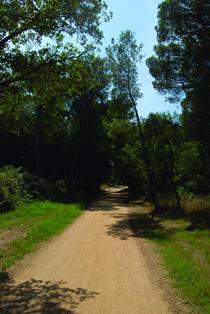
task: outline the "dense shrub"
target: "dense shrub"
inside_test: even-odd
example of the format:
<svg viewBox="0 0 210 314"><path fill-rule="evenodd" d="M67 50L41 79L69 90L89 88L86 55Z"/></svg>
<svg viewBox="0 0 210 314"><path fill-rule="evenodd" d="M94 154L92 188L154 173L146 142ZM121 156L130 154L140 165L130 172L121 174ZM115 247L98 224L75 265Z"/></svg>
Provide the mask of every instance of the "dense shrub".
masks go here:
<svg viewBox="0 0 210 314"><path fill-rule="evenodd" d="M52 182L48 183L45 179L29 172L25 171L21 168L16 168L12 166L7 166L0 169L0 212L11 210L17 207L21 203L23 203L32 199L37 199L41 200L48 199L62 200L67 197L68 193L68 188L66 182L63 180L57 180L56 182Z"/></svg>
<svg viewBox="0 0 210 314"><path fill-rule="evenodd" d="M24 181L24 176L25 174L22 168L15 168L11 166L7 166L0 169L0 211L5 211L13 209L19 204L22 202L30 199L30 195L27 191L27 189L26 185Z"/></svg>
<svg viewBox="0 0 210 314"><path fill-rule="evenodd" d="M44 199L48 197L49 197L49 187L45 179L38 176L29 172L25 172L24 177L24 181L28 192L34 200L35 199Z"/></svg>
<svg viewBox="0 0 210 314"><path fill-rule="evenodd" d="M49 186L50 199L53 200L59 201L63 201L67 200L69 196L69 192L67 184L65 180L59 179L61 180L54 181L56 182L51 182Z"/></svg>

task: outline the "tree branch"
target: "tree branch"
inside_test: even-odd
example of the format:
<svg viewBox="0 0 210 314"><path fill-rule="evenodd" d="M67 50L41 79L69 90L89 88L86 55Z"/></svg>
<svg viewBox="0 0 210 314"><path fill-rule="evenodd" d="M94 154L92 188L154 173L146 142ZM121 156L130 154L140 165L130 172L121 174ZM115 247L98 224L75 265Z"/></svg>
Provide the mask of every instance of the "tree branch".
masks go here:
<svg viewBox="0 0 210 314"><path fill-rule="evenodd" d="M13 32L0 41L0 49L3 49L7 42L12 39L16 37L29 29L27 25L26 27L21 28Z"/></svg>

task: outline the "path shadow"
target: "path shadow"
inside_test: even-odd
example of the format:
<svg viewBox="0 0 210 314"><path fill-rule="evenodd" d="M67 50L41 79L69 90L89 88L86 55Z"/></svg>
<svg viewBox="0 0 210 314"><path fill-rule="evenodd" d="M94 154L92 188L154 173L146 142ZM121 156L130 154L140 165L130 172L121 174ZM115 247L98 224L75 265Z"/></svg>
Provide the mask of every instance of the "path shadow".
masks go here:
<svg viewBox="0 0 210 314"><path fill-rule="evenodd" d="M126 191L121 191L121 190L117 192L112 192L112 193L104 191L104 192L99 201L93 204L88 210L93 211L106 211L110 212L111 211L115 211L120 209L120 206L125 206L128 197L128 193L126 189Z"/></svg>
<svg viewBox="0 0 210 314"><path fill-rule="evenodd" d="M183 212L185 211L180 212L180 211L165 210L163 211L158 212L156 216L161 220L173 220L174 222L178 220L185 220L187 225L185 229L183 230L192 231L198 230L200 231L205 230L209 230L210 228L210 210L208 211L200 211L189 213Z"/></svg>
<svg viewBox="0 0 210 314"><path fill-rule="evenodd" d="M162 241L171 236L176 230L175 228L166 229L161 223L161 218L154 216L153 211L151 204L142 200L135 200L129 196L127 188L116 192L105 192L99 201L91 208L88 210L97 211L105 211L104 215L108 215L115 219L115 223L107 226L107 233L108 235L122 240L126 240L130 237L140 237L144 238L157 239L160 241ZM131 208L136 208L140 206L144 213L118 213L122 206L128 206L128 203Z"/></svg>
<svg viewBox="0 0 210 314"><path fill-rule="evenodd" d="M118 220L114 224L107 226L107 234L116 238L116 237L122 240L126 240L130 237L141 238L156 239L160 241L163 241L170 237L177 229L173 228L168 229L163 227L161 223L161 219L151 214L141 214L131 213L129 214L113 214L112 217Z"/></svg>
<svg viewBox="0 0 210 314"><path fill-rule="evenodd" d="M119 204L115 202L115 204L112 200L111 203L107 200L100 200L99 202L95 203L94 204L94 205L88 208L88 210L93 211L113 211L119 209L116 207L120 205Z"/></svg>
<svg viewBox="0 0 210 314"><path fill-rule="evenodd" d="M49 281L45 282L41 280L32 279L21 283L16 283L13 279L9 277L8 273L0 273L0 313L3 314L69 314L77 314L76 309L81 302L91 298L95 298L98 293L96 292L92 292L82 288L71 289L66 287L64 282L60 282L54 283Z"/></svg>
<svg viewBox="0 0 210 314"><path fill-rule="evenodd" d="M168 239L172 236L179 230L185 230L190 232L197 230L210 230L210 220L208 215L206 216L201 213L195 213L192 215L186 215L185 213L167 212L158 213L156 214L147 212L143 213L136 212L134 213L122 214L115 213L109 214L116 220L115 223L107 226L107 235L117 238L116 237L122 240L126 240L130 237L141 238L145 238L155 240L159 242L164 241Z"/></svg>
<svg viewBox="0 0 210 314"><path fill-rule="evenodd" d="M107 226L107 235L124 240L126 240L130 237L154 239L152 240L163 241L168 239L180 229L189 231L200 230L204 230L210 228L210 218L202 213L194 213L190 215L183 212L166 210L162 211L154 212L154 206L146 200L136 199L129 196L127 189L109 193L111 192L104 191L103 195L99 201L91 208L88 210L109 212L103 215L108 215L115 219L115 223ZM122 206L128 206L135 212L126 214L118 213Z"/></svg>

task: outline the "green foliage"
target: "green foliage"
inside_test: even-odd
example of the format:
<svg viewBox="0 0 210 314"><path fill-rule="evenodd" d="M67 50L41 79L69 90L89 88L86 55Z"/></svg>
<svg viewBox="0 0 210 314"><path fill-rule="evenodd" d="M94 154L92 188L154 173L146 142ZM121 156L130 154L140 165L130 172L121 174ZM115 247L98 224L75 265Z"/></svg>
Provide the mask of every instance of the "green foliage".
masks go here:
<svg viewBox="0 0 210 314"><path fill-rule="evenodd" d="M148 145L148 151L151 157L151 165L153 169L155 177L155 180L157 187L159 193L161 190L170 192L173 188L173 184L177 179L177 174L175 173L176 153L180 140L180 130L179 125L174 117L169 114L165 113L166 114L150 114L148 118L144 120L144 130Z"/></svg>
<svg viewBox="0 0 210 314"><path fill-rule="evenodd" d="M147 149L150 157L150 161L155 180L156 188L157 193L165 195L167 193L174 198L173 205L174 208L175 197L183 190L187 193L200 194L208 194L209 188L208 184L209 180L203 171L203 160L201 154L200 143L196 141L191 141L186 137L181 118L175 114L173 116L167 113L161 114L150 114L148 118L144 119L142 124L144 135L147 145ZM109 103L107 120L105 118L105 126L110 143L110 157L113 163L115 174L121 180L123 184L128 184L131 191L137 191L144 195L148 196L148 177L144 162L141 144L138 140L138 130L129 113L129 105L122 116L121 108L118 116L118 106L120 109L123 105L122 99L118 98L118 102L122 105L118 105L116 98Z"/></svg>
<svg viewBox="0 0 210 314"><path fill-rule="evenodd" d="M67 179L69 186L78 178L77 189L92 186L94 190L101 180L97 177L95 181L90 170L86 172L82 168L88 169L89 163L93 164L102 159L101 154L103 146L98 143L98 139L103 137L103 127L100 123L100 104L105 102L108 83L103 59L96 57L93 53L95 45L99 43L103 35L100 26L101 21L108 21L111 16L107 11L107 4L102 0L62 1L49 0L47 1L0 1L0 8L0 52L0 144L2 153L1 160L2 165L10 163L16 166L21 165L30 171L53 181ZM33 197L45 197L48 193L46 183L41 179L27 174L28 188ZM76 158L84 153L90 152L87 163L83 157L77 163ZM76 38L80 45L81 51L69 41ZM88 136L92 137L91 144L84 146ZM92 128L89 132L88 123L91 123ZM68 37L69 43L65 42ZM92 136L95 132L96 136Z"/></svg>
<svg viewBox="0 0 210 314"><path fill-rule="evenodd" d="M186 191L191 192L197 194L205 194L208 190L207 185L205 189L206 182L205 178L201 174L201 166L202 160L200 154L200 146L199 142L191 141L181 142L178 151L176 158L176 171L180 184Z"/></svg>
<svg viewBox="0 0 210 314"><path fill-rule="evenodd" d="M103 59L89 53L60 68L57 76L57 68L52 69L51 76L57 79L52 83L47 80L39 83L32 83L25 85L25 89L20 91L19 97L12 96L4 99L0 116L1 125L0 135L6 136L5 142L1 143L4 153L3 160L11 159L11 163L15 163L12 155L16 155L15 164L20 164L39 176L28 179L33 186L29 188L34 197L44 197L49 196L45 182L41 181L38 177L46 177L47 181L66 180L71 192L71 188L97 190L101 181L104 177L104 173L97 171L101 165L105 172L106 155L104 158L104 128L102 122L102 117L105 112L105 102L107 98L108 79ZM61 68L65 75L60 75ZM40 79L44 77L39 74ZM12 145L14 139L15 145Z"/></svg>
<svg viewBox="0 0 210 314"><path fill-rule="evenodd" d="M70 188L67 183L66 180L62 179L59 180L59 179L53 182L49 182L48 187L48 199L50 199L54 201L62 202L66 202L72 197L73 189Z"/></svg>
<svg viewBox="0 0 210 314"><path fill-rule="evenodd" d="M72 162L70 166L69 177L71 188L75 188L82 192L94 194L98 192L101 182L105 179L107 163L106 136L103 123L103 117L105 114L106 108L105 104L108 96L108 89L109 85L107 73L103 59L90 55L79 60L76 64L76 68L79 67L80 71L80 78L77 77L78 71L74 82L77 90L75 99L70 98L69 107L70 115L70 124L72 132L70 135L69 139L72 146L72 151L70 157ZM78 79L80 83L78 86Z"/></svg>
<svg viewBox="0 0 210 314"><path fill-rule="evenodd" d="M147 62L150 69L151 73L155 78L154 86L159 90L165 92L171 92L173 96L180 92L190 93L199 88L205 83L207 88L210 80L205 81L209 72L208 65L209 60L208 56L209 44L208 40L210 33L209 27L210 23L210 5L208 0L197 1L189 0L168 0L162 2L159 7L158 18L158 24L156 28L158 41L158 45L155 48L156 56L151 57Z"/></svg>
<svg viewBox="0 0 210 314"><path fill-rule="evenodd" d="M169 194L174 193L174 187L176 187L177 192L182 189L188 193L201 194L209 194L209 180L203 169L204 162L203 157L201 154L201 149L202 145L197 141L190 141L185 132L185 128L183 126L182 121L179 117L166 114L151 114L144 122L144 131L149 147L148 149L151 157L151 161L156 180L157 188L157 193Z"/></svg>
<svg viewBox="0 0 210 314"><path fill-rule="evenodd" d="M110 183L118 183L128 185L130 192L134 194L140 193L143 194L146 192L146 187L147 177L142 155L141 147L138 138L138 131L134 122L133 121L133 114L130 102L125 97L118 97L111 100L107 103L108 108L104 120L105 131L107 135L109 156L111 163L109 170L109 177Z"/></svg>
<svg viewBox="0 0 210 314"><path fill-rule="evenodd" d="M183 113L187 131L192 140L197 140L207 146L210 141L209 119L210 115L210 79L209 54L210 44L209 40L210 32L210 5L208 0L201 0L197 1L191 0L170 0L161 2L159 7L158 18L158 24L156 28L158 43L155 47L155 55L146 60L151 73L155 79L154 86L159 92L169 95L172 101L176 101L182 99Z"/></svg>
<svg viewBox="0 0 210 314"><path fill-rule="evenodd" d="M142 59L142 44L138 45L135 38L135 34L129 30L122 32L121 33L117 42L113 38L110 46L106 49L107 57L107 65L111 74L111 77L114 89L113 90L113 94L116 96L122 96L126 97L132 101L137 99L142 96L139 89L138 82L138 72L137 65Z"/></svg>
<svg viewBox="0 0 210 314"><path fill-rule="evenodd" d="M29 2L31 1L1 1L1 36L0 47L4 47L9 41L15 44L21 43L22 44L28 41L35 41L40 42L42 36L54 38L59 42L63 39L62 35L67 34L71 36L76 33L81 41L84 42L87 35L101 39L101 33L98 27L100 23L103 13L105 18L108 18L105 12L107 7L104 1L83 0L81 1L71 1L67 0L60 2L52 0L48 0L43 2L39 1Z"/></svg>
<svg viewBox="0 0 210 314"><path fill-rule="evenodd" d="M137 101L142 95L139 88L138 79L138 64L142 59L142 44L138 45L135 38L135 34L128 30L120 34L118 42L112 39L112 45L106 49L107 57L107 63L109 70L111 74L113 87L112 93L114 97L123 97L130 102L132 110L136 120L138 136L141 147L142 152L142 156L147 174L147 178L148 192L149 196L156 206L156 195L154 178L154 174L151 165L150 159L140 117L137 108Z"/></svg>
<svg viewBox="0 0 210 314"><path fill-rule="evenodd" d="M66 183L64 180L59 180L57 181L56 182L56 187L58 191L64 194L67 192L67 188Z"/></svg>
<svg viewBox="0 0 210 314"><path fill-rule="evenodd" d="M99 27L101 20L109 20L110 15L106 13L107 7L104 1L96 0L71 1L67 0L63 1L48 0L43 2L37 1L19 1L1 1L0 5L0 48L1 52L0 61L0 93L2 97L9 87L13 90L18 90L21 82L39 82L37 75L44 72L49 74L50 68L53 69L52 65L61 64L79 54L74 50L72 53L72 44L63 44L65 36L76 36L81 45L86 46L88 38L91 38L98 43L102 37L102 33ZM43 49L43 38L48 39L48 43ZM33 49L36 44L39 49ZM48 82L50 78L46 75Z"/></svg>
<svg viewBox="0 0 210 314"><path fill-rule="evenodd" d="M208 143L209 127L206 123L198 129L195 125L201 121L209 122L209 115L201 101L207 103L209 98L209 89L203 94L203 82L207 83L207 74L208 70L206 53L208 44L205 40L205 33L199 25L209 24L209 6L206 1L196 3L190 0L171 1L163 1L159 8L157 32L158 44L155 49L156 54L147 62L155 79L155 87L161 92L168 93L175 98L184 91L186 98L182 103L183 111L181 117L164 114L151 114L147 119L140 119L137 107L137 101L141 96L138 80L138 63L142 61L142 44L138 44L132 31L122 32L117 40L112 40L111 44L106 50L107 55L105 59L95 56L93 46L86 45L90 38L99 42L102 34L99 28L102 16L109 20L105 3L99 0L69 1L59 2L50 0L45 2L35 1L2 1L0 13L2 15L0 37L0 82L1 97L0 106L0 133L1 165L12 164L17 167L21 165L30 172L24 175L25 184L29 193L34 198L43 198L50 197L54 194L61 196L67 191L71 193L75 190L88 193L98 193L101 182L107 182L110 177L113 182L119 182L129 185L130 191L152 197L157 193L178 195L179 191L183 190L187 193L208 194L210 190L210 151ZM72 43L64 44L66 34L71 38L77 35L82 47L80 52ZM48 44L43 45L43 38L47 40ZM198 81L202 83L198 88Z"/></svg>
<svg viewBox="0 0 210 314"><path fill-rule="evenodd" d="M0 212L9 210L13 209L22 202L28 200L30 195L27 192L27 188L24 181L24 175L25 175L21 168L15 168L11 166L7 166L5 167L0 169Z"/></svg>
<svg viewBox="0 0 210 314"><path fill-rule="evenodd" d="M25 172L23 177L25 186L26 186L27 191L31 196L34 199L46 199L48 196L49 198L49 188L48 184L45 179L29 172Z"/></svg>
<svg viewBox="0 0 210 314"><path fill-rule="evenodd" d="M156 55L148 59L147 62L151 73L155 79L154 86L159 92L170 95L173 101L182 98L182 107L181 126L183 135L176 156L175 172L180 185L188 191L197 194L209 194L210 188L210 182L209 178L210 172L210 151L209 147L210 137L209 119L210 115L210 90L209 79L210 75L209 68L209 56L208 52L210 48L208 39L210 35L210 6L209 1L178 0L180 1L169 0L171 1L165 1L159 6L157 31L158 45L154 46Z"/></svg>

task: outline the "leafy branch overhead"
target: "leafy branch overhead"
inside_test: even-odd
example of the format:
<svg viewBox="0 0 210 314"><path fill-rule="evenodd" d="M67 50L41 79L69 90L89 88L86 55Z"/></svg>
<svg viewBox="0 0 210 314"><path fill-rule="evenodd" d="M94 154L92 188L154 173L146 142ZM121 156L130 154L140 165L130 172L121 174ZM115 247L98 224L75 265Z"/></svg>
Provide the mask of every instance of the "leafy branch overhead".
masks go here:
<svg viewBox="0 0 210 314"><path fill-rule="evenodd" d="M10 44L21 45L25 44L28 42L36 42L41 43L43 36L52 38L60 42L65 34L71 36L76 35L83 45L87 40L87 35L100 42L102 35L99 25L102 18L107 20L111 17L106 11L107 7L104 1L85 0L75 1L66 0L60 1L55 0L39 1L41 0L17 1L1 1L0 14L0 26L1 30L0 37L0 48L3 49Z"/></svg>
<svg viewBox="0 0 210 314"><path fill-rule="evenodd" d="M47 0L49 1L0 1L0 94L2 98L5 92L10 86L19 88L16 83L27 80L34 80L37 72L51 71L52 67L59 63L67 63L72 59L80 56L93 50L95 44L99 43L103 35L99 27L102 20L109 20L111 16L107 11L106 3L100 0L66 1ZM85 49L82 52L78 51L71 43L74 39ZM92 39L92 43L87 42Z"/></svg>

